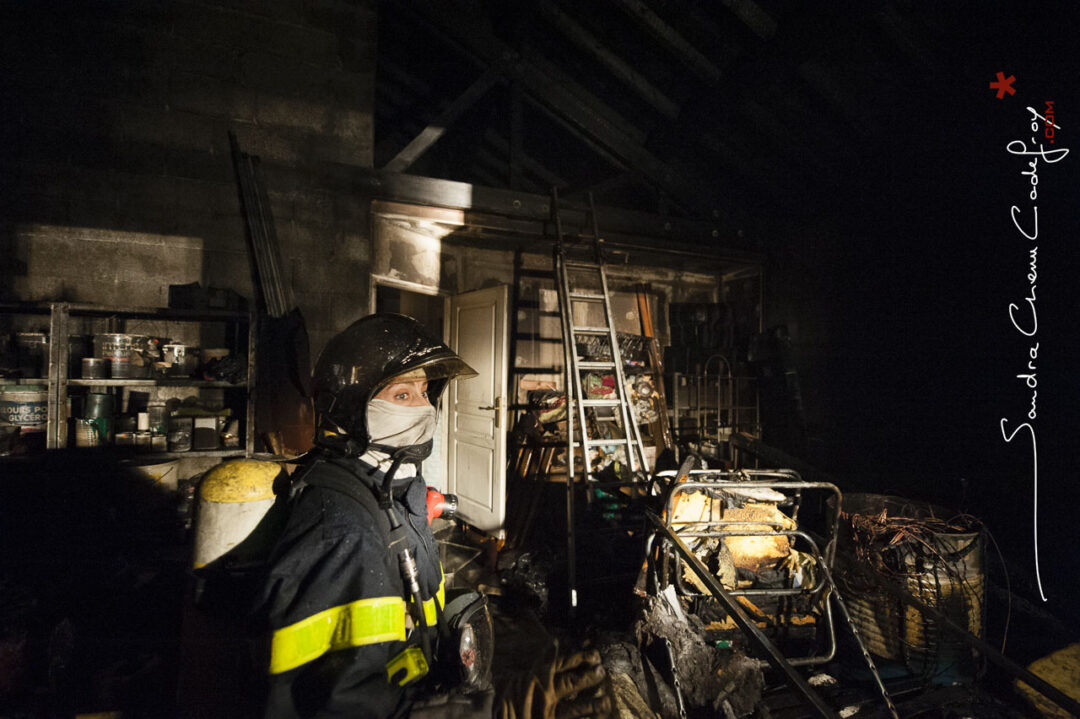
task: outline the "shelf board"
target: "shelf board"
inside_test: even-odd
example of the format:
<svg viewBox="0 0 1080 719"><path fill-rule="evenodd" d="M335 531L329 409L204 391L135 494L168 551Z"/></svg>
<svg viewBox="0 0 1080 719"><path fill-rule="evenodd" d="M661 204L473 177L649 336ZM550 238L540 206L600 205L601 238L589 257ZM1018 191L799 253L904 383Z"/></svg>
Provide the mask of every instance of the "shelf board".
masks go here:
<svg viewBox="0 0 1080 719"><path fill-rule="evenodd" d="M247 321L250 317L249 311L216 309L205 309L201 310L145 307L114 307L80 303L54 303L66 305L69 314L75 316L92 316L161 319L183 321ZM50 314L52 302L6 302L0 304L0 313Z"/></svg>
<svg viewBox="0 0 1080 719"><path fill-rule="evenodd" d="M192 450L184 452L154 452L136 451L132 452L132 456L137 457L144 457L169 459L189 457L208 457L212 458L237 457L241 457L245 455L245 450L242 448L231 448L229 449L207 450Z"/></svg>
<svg viewBox="0 0 1080 719"><path fill-rule="evenodd" d="M179 378L145 379L132 379L113 378L109 379L67 379L68 386L101 387L123 386L130 387L186 387L209 388L246 388L247 384L238 384L222 381L203 380Z"/></svg>

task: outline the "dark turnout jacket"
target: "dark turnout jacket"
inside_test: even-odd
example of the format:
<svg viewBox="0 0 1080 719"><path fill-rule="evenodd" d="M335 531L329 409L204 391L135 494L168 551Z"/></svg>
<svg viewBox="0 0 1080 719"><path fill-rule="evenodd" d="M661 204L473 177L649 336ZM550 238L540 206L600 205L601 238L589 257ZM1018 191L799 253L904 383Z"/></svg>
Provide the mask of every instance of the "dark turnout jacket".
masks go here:
<svg viewBox="0 0 1080 719"><path fill-rule="evenodd" d="M348 717L370 719L407 716L424 670L416 662L419 644L408 609L397 556L387 545L388 524L377 507L376 491L384 475L355 459L323 457L316 458L303 477L304 484L293 498L287 526L272 556L260 599L271 630L266 717ZM442 576L437 547L426 517L426 485L420 477L395 481L394 508L405 529L406 541L417 559L420 588L433 642L438 614L434 602L444 603ZM319 481L330 476L358 483L375 501L362 502Z"/></svg>

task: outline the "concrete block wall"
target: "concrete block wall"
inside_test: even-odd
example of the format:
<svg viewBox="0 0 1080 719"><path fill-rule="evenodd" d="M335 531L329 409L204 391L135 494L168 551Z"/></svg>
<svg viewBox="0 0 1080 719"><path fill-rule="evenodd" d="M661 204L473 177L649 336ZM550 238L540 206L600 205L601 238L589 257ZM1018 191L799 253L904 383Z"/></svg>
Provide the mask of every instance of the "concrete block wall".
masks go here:
<svg viewBox="0 0 1080 719"><path fill-rule="evenodd" d="M369 253L367 208L325 170L332 162L369 168L372 156L376 13L374 0L209 0L121 0L110 2L11 3L4 7L5 42L0 44L7 108L0 123L0 299L70 301L129 306L165 306L169 284L202 283L252 296L252 274L227 134L234 130L244 151L260 157L288 275L316 345L367 309Z"/></svg>

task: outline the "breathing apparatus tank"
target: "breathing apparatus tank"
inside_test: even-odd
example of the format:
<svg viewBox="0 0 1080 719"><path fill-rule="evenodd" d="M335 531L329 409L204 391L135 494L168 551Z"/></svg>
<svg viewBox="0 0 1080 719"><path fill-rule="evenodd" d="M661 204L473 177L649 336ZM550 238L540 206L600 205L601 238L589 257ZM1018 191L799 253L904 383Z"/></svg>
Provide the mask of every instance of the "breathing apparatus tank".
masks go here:
<svg viewBox="0 0 1080 719"><path fill-rule="evenodd" d="M193 546L193 569L204 569L214 563L225 563L233 567L260 560L268 554L277 535L268 524L272 524L268 515L275 504L275 481L284 475L283 466L275 462L249 459L236 459L220 463L206 472L199 486Z"/></svg>

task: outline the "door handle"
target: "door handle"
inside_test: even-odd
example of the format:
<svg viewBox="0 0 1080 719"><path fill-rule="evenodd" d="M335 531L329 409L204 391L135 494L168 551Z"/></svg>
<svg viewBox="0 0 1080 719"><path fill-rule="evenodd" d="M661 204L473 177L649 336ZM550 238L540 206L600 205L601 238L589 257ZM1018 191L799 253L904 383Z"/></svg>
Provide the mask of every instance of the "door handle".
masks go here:
<svg viewBox="0 0 1080 719"><path fill-rule="evenodd" d="M484 410L495 410L495 427L497 430L500 426L501 420L501 414L500 410L501 406L501 397L496 397L492 406L482 406L477 409Z"/></svg>

